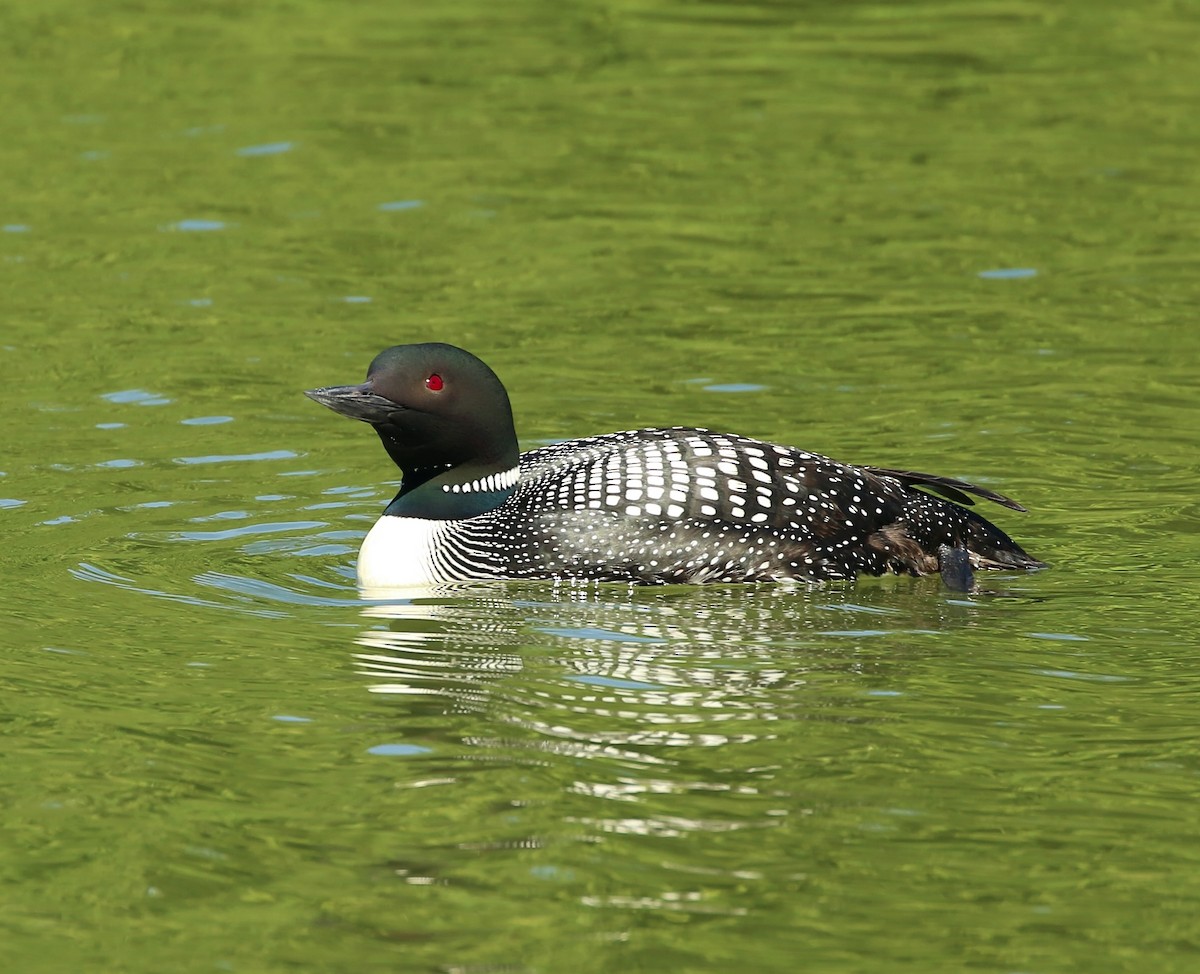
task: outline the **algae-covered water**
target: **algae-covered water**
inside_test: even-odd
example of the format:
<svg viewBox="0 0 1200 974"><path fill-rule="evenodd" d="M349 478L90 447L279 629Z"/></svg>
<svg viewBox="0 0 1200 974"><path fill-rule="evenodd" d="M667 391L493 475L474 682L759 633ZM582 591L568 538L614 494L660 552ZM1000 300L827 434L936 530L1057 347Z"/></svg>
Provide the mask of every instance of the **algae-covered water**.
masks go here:
<svg viewBox="0 0 1200 974"><path fill-rule="evenodd" d="M630 2L114 4L63 1L0 7L0 412L1 962L12 971L464 972L1188 972L1200 969L1198 376L1200 18L1192 4L1168 2L757 3ZM381 604L362 603L353 585L354 552L398 477L369 430L309 403L302 389L357 380L379 348L428 339L462 344L489 361L510 387L523 445L641 425L702 424L854 460L968 477L1015 496L1031 512L987 511L1050 570L986 576L980 595L954 595L933 579L882 579L808 590L499 584Z"/></svg>

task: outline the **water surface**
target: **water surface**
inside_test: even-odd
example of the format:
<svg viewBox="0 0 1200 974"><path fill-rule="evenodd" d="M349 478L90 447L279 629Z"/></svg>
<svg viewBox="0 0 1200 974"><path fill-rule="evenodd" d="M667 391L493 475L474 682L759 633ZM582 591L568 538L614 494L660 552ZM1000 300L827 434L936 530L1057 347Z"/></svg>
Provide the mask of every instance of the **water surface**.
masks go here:
<svg viewBox="0 0 1200 974"><path fill-rule="evenodd" d="M0 680L5 688L2 959L20 971L796 971L1191 972L1200 962L1197 772L1197 340L1196 17L1175 3L739 4L669 2L330 6L309 1L282 7L56 4L0 12L8 110L0 120L3 452L0 456ZM863 462L972 478L1018 498L1031 513L989 512L1051 570L984 578L985 593L963 598L930 579L883 579L818 589L488 585L375 605L353 589L353 556L397 476L368 430L318 409L300 390L357 379L380 347L425 339L456 342L483 356L509 384L524 446L631 426L682 423L732 430Z"/></svg>

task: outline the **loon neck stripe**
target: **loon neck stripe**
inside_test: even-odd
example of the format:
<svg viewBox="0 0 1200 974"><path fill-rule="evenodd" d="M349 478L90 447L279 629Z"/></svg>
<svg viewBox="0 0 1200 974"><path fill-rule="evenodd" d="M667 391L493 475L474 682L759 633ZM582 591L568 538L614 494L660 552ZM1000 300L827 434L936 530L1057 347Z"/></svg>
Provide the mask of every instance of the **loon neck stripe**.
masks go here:
<svg viewBox="0 0 1200 974"><path fill-rule="evenodd" d="M494 474L490 474L473 481L463 484L441 484L441 491L449 493L493 493L507 490L515 486L519 480L520 474L519 467L513 467L508 470Z"/></svg>

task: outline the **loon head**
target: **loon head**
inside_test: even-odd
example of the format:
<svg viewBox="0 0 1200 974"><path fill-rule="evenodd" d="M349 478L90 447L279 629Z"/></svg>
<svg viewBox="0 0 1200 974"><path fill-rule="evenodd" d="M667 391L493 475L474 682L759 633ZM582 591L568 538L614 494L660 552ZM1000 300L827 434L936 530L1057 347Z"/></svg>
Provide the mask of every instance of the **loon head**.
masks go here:
<svg viewBox="0 0 1200 974"><path fill-rule="evenodd" d="M480 490L451 490L486 482L488 477L508 472L517 466L519 450L507 391L493 371L479 359L458 347L438 342L392 346L377 355L368 368L366 381L358 385L324 387L306 391L305 395L343 415L369 423L377 433L390 457L404 473L403 486L393 505L428 482L445 494L475 494ZM445 507L445 496L436 503Z"/></svg>

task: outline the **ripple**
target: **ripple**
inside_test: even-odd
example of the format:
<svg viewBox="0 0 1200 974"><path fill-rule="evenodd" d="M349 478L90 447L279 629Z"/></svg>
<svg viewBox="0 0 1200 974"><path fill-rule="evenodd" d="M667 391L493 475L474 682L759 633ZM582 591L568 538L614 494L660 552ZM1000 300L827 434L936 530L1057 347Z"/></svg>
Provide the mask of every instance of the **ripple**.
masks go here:
<svg viewBox="0 0 1200 974"><path fill-rule="evenodd" d="M197 465L230 462L260 461L298 458L299 454L289 450L276 450L247 454L214 455L174 458L173 462L184 465Z"/></svg>
<svg viewBox="0 0 1200 974"><path fill-rule="evenodd" d="M100 398L116 404L131 404L143 406L153 406L169 404L172 400L159 394L140 389L130 389L101 394Z"/></svg>
<svg viewBox="0 0 1200 974"><path fill-rule="evenodd" d="M324 522L312 521L283 522L254 524L222 531L185 531L177 532L171 536L177 540L200 541L218 541L250 536L297 530L313 530L328 526Z"/></svg>
<svg viewBox="0 0 1200 974"><path fill-rule="evenodd" d="M0 498L0 509L9 509L23 506L28 503L27 501L13 498Z"/></svg>
<svg viewBox="0 0 1200 974"><path fill-rule="evenodd" d="M184 219L172 224L168 224L163 229L170 231L191 232L207 232L223 230L228 226L224 221L203 219Z"/></svg>
<svg viewBox="0 0 1200 974"><path fill-rule="evenodd" d="M431 753L430 748L417 745L401 743L386 743L373 746L367 749L368 754L387 756L410 756Z"/></svg>
<svg viewBox="0 0 1200 974"><path fill-rule="evenodd" d="M860 605L855 603L829 603L820 605L820 608L827 611L857 613L872 615L897 615L897 610L893 608Z"/></svg>
<svg viewBox="0 0 1200 974"><path fill-rule="evenodd" d="M10 233L24 233L29 232L30 228L28 225L22 224L5 224L0 228L3 232Z"/></svg>
<svg viewBox="0 0 1200 974"><path fill-rule="evenodd" d="M244 520L251 516L249 512L240 510L238 511L224 511L209 515L199 516L189 519L194 523L199 523L217 520Z"/></svg>
<svg viewBox="0 0 1200 974"><path fill-rule="evenodd" d="M999 268L980 271L977 276L982 279L995 280L1026 279L1037 276L1038 272L1035 268Z"/></svg>
<svg viewBox="0 0 1200 974"><path fill-rule="evenodd" d="M415 199L385 202L378 204L377 210L388 212L406 211L422 207L425 201Z"/></svg>
<svg viewBox="0 0 1200 974"><path fill-rule="evenodd" d="M122 469L141 466L142 462L134 459L124 458L119 458L97 463L96 467Z"/></svg>
<svg viewBox="0 0 1200 974"><path fill-rule="evenodd" d="M115 574L90 563L82 562L75 568L69 569L70 574L81 581L96 582L112 585L125 590L194 606L218 608L266 618L282 618L287 614L278 610L227 604L139 585L128 577Z"/></svg>
<svg viewBox="0 0 1200 974"><path fill-rule="evenodd" d="M722 393L736 393L755 392L764 390L768 387L760 384L746 383L728 383L726 384L716 384L703 387L704 391Z"/></svg>
<svg viewBox="0 0 1200 974"><path fill-rule="evenodd" d="M290 152L297 144L290 141L282 141L271 143L241 147L234 151L236 155L244 157L256 157L280 154Z"/></svg>
<svg viewBox="0 0 1200 974"><path fill-rule="evenodd" d="M197 417L180 420L181 425L197 426L216 425L235 421L232 416L215 415L217 416L207 416Z"/></svg>
<svg viewBox="0 0 1200 974"><path fill-rule="evenodd" d="M1075 671L1056 669L1036 669L1035 672L1041 675L1064 679L1088 681L1088 682L1115 683L1132 682L1133 678L1116 674L1086 673Z"/></svg>
<svg viewBox="0 0 1200 974"><path fill-rule="evenodd" d="M663 643L664 639L655 637L629 634L592 627L572 628L545 628L537 627L536 630L550 635L566 637L596 640L607 642L642 643Z"/></svg>
<svg viewBox="0 0 1200 974"><path fill-rule="evenodd" d="M566 678L569 682L573 682L616 689L643 690L666 690L664 685L597 675L573 675Z"/></svg>
<svg viewBox="0 0 1200 974"><path fill-rule="evenodd" d="M357 552L365 532L353 532L353 544L317 543L313 536L279 538L272 540L264 540L246 544L243 549L249 555L283 553L296 557L340 558ZM343 532L325 532L315 538L330 537Z"/></svg>
<svg viewBox="0 0 1200 974"><path fill-rule="evenodd" d="M208 571L193 578L198 584L232 593L239 596L283 604L331 607L362 606L354 588L343 588L302 575L291 575L293 579L315 587L327 589L337 592L349 592L350 597L336 597L312 595L259 579Z"/></svg>

